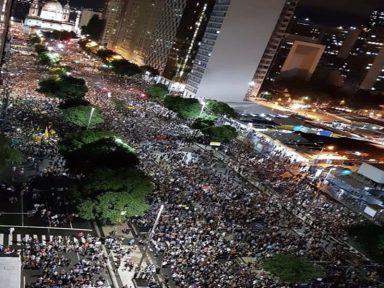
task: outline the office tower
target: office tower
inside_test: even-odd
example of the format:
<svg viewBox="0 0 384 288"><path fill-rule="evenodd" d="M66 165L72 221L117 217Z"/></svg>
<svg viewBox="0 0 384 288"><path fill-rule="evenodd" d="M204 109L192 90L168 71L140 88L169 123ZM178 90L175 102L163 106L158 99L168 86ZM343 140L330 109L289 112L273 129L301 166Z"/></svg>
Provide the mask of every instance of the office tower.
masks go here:
<svg viewBox="0 0 384 288"><path fill-rule="evenodd" d="M284 39L288 27L294 14L295 9L298 3L298 0L291 0L287 1L277 23L273 32L272 36L269 41L267 47L259 64L256 71L247 94L247 100L250 100L258 95L261 87L265 79L283 39Z"/></svg>
<svg viewBox="0 0 384 288"><path fill-rule="evenodd" d="M286 78L284 77L290 78L301 79L306 81L310 80L318 64L325 49L325 46L317 44L300 41L295 41L287 57L281 70L280 78Z"/></svg>
<svg viewBox="0 0 384 288"><path fill-rule="evenodd" d="M6 44L7 40L11 14L12 4L12 0L0 0L0 52L0 63L2 64L4 52L6 48Z"/></svg>
<svg viewBox="0 0 384 288"><path fill-rule="evenodd" d="M369 20L369 26L372 27L384 27L384 9L382 8L378 9L375 9L371 14Z"/></svg>
<svg viewBox="0 0 384 288"><path fill-rule="evenodd" d="M187 82L185 96L192 97L216 99L229 102L243 101L251 81L268 45L279 45L279 43L270 41L272 34L277 33L277 37L283 37L285 26L279 29L279 24L288 25L289 19L285 17L284 11L290 11L293 15L293 10L283 8L293 5L292 1L278 0L263 1L259 0L238 0L234 1L224 0L218 0L215 4L208 23L202 42L195 58L193 67ZM268 56L271 61L274 56Z"/></svg>
<svg viewBox="0 0 384 288"><path fill-rule="evenodd" d="M125 4L127 0L107 0L106 4L105 5L103 13L103 17L105 21L105 25L104 30L102 34L101 41L102 44L107 44L112 37L116 34L117 28L118 25L121 20L121 15L122 9Z"/></svg>
<svg viewBox="0 0 384 288"><path fill-rule="evenodd" d="M161 17L165 0L129 0L122 6L122 10L119 24L115 35L108 41L108 48L109 48L117 52L127 59L139 65L143 65L145 64L147 49L151 44L154 32L157 27Z"/></svg>
<svg viewBox="0 0 384 288"><path fill-rule="evenodd" d="M167 60L162 74L165 78L180 82L184 82L188 74L191 70L195 56L199 47L215 2L215 0L201 0L199 1L188 1L184 10L184 12L177 30L175 39L172 47L168 54Z"/></svg>

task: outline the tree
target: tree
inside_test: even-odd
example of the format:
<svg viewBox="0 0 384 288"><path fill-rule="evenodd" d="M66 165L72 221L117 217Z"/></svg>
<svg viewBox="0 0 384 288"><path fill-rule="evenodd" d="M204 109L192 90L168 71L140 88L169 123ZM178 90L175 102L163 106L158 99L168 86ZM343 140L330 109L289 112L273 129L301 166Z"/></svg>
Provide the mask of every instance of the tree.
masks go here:
<svg viewBox="0 0 384 288"><path fill-rule="evenodd" d="M29 40L32 45L39 44L42 42L40 37L35 34L31 35Z"/></svg>
<svg viewBox="0 0 384 288"><path fill-rule="evenodd" d="M114 137L114 138L101 139L88 144L84 144L81 148L66 154L67 164L69 168L76 172L87 173L97 169L120 169L124 168L126 169L133 168L139 164L139 160L133 149L122 140Z"/></svg>
<svg viewBox="0 0 384 288"><path fill-rule="evenodd" d="M236 129L234 127L227 125L223 125L225 126L214 127L210 127L202 130L203 133L211 137L211 141L222 142L220 143L225 143L229 142L237 137L238 134Z"/></svg>
<svg viewBox="0 0 384 288"><path fill-rule="evenodd" d="M91 130L87 130L79 133L70 134L65 137L60 143L59 145L60 149L60 152L64 155L66 155L76 150L81 149L84 145L92 143L98 141L102 139L108 139L116 137L112 132L104 131Z"/></svg>
<svg viewBox="0 0 384 288"><path fill-rule="evenodd" d="M210 127L214 126L215 122L215 120L214 119L206 118L196 118L191 126L191 128L196 129L200 129L200 130L209 128Z"/></svg>
<svg viewBox="0 0 384 288"><path fill-rule="evenodd" d="M234 109L227 104L226 103L214 100L208 100L207 102L206 109L207 109L212 113L215 115L220 116L227 116L233 118L234 118L238 115L237 114Z"/></svg>
<svg viewBox="0 0 384 288"><path fill-rule="evenodd" d="M24 155L18 150L11 147L11 143L9 139L2 134L0 134L0 179L4 181L8 180L12 172L11 171L12 166L17 165L19 165L25 161Z"/></svg>
<svg viewBox="0 0 384 288"><path fill-rule="evenodd" d="M47 52L43 52L38 55L38 62L40 65L47 66L51 66L55 65L59 63L60 59L58 55L58 54Z"/></svg>
<svg viewBox="0 0 384 288"><path fill-rule="evenodd" d="M156 84L151 86L146 89L146 93L150 95L151 97L156 98L162 101L164 101L165 97L169 92L168 88L166 85L162 84Z"/></svg>
<svg viewBox="0 0 384 288"><path fill-rule="evenodd" d="M311 263L303 258L298 257L291 255L277 254L272 257L265 260L263 264L264 269L283 280L292 284L297 284L306 283L313 279L323 277L324 273L322 269L318 266L316 266Z"/></svg>
<svg viewBox="0 0 384 288"><path fill-rule="evenodd" d="M85 128L89 126L89 128L95 128L100 124L104 123L104 120L99 110L99 109L94 108L94 111L91 118L90 118L92 111L93 106L75 106L77 107L73 107L67 108L62 110L64 117L65 120L73 124L82 128Z"/></svg>
<svg viewBox="0 0 384 288"><path fill-rule="evenodd" d="M94 39L92 40L98 41L100 38L103 31L104 27L105 24L103 19L100 19L98 15L93 15L91 19L89 21L87 25L82 27L82 34L89 35L89 38Z"/></svg>
<svg viewBox="0 0 384 288"><path fill-rule="evenodd" d="M164 106L169 109L177 113L181 118L188 119L195 119L199 117L201 112L202 106L197 99L189 98L185 98L168 95L164 97Z"/></svg>
<svg viewBox="0 0 384 288"><path fill-rule="evenodd" d="M88 90L84 79L74 78L74 77L63 74L59 76L55 75L45 79L41 80L40 79L38 92L46 94L49 97L54 97L58 98L62 101L66 102L67 101L79 100L83 99Z"/></svg>
<svg viewBox="0 0 384 288"><path fill-rule="evenodd" d="M356 247L372 259L382 264L384 263L384 228L371 223L363 223L359 224L353 225L347 228L347 232L353 243Z"/></svg>
<svg viewBox="0 0 384 288"><path fill-rule="evenodd" d="M95 220L97 216L95 212L95 210L97 202L93 200L89 199L87 199L83 201L76 207L78 208L79 216L85 220L89 221L90 220Z"/></svg>
<svg viewBox="0 0 384 288"><path fill-rule="evenodd" d="M146 176L143 172L133 169L120 169L116 170L106 169L99 169L101 170L96 170L87 175L82 182L82 187L83 195L95 195L109 191L114 192L125 192L132 193L147 194L152 191L152 186L151 179Z"/></svg>
<svg viewBox="0 0 384 288"><path fill-rule="evenodd" d="M44 45L40 43L36 44L35 45L35 51L39 54L46 52L48 52L48 51L45 45Z"/></svg>
<svg viewBox="0 0 384 288"><path fill-rule="evenodd" d="M108 49L99 49L96 54L99 57L105 61L106 61L108 57L109 58L117 54L113 51Z"/></svg>
<svg viewBox="0 0 384 288"><path fill-rule="evenodd" d="M120 59L122 60L114 60L110 63L112 66L113 71L117 74L131 76L138 74L139 74L142 72L139 66L128 61L124 59Z"/></svg>

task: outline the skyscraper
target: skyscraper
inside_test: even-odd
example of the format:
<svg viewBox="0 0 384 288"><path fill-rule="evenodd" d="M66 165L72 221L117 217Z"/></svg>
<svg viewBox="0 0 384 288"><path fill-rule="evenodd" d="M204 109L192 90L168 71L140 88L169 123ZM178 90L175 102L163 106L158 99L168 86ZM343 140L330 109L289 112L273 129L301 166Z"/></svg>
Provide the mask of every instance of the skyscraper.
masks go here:
<svg viewBox="0 0 384 288"><path fill-rule="evenodd" d="M121 15L123 6L125 5L128 0L107 0L104 9L103 13L103 17L105 21L105 25L103 33L101 39L101 43L103 44L107 44L110 40L116 34L117 28L118 25L121 20Z"/></svg>
<svg viewBox="0 0 384 288"><path fill-rule="evenodd" d="M292 15L297 1L273 0L266 1L258 0L218 0L215 4L206 28L204 36L194 61L193 67L188 79L185 96L189 97L208 98L231 102L243 101L256 70L259 64L265 66L269 65L274 56L273 51L278 48L283 35Z"/></svg>
<svg viewBox="0 0 384 288"><path fill-rule="evenodd" d="M284 39L286 31L291 20L294 14L294 12L299 0L291 0L286 2L282 12L273 32L272 36L269 41L267 47L259 64L253 79L251 83L250 88L247 94L247 99L251 100L252 98L257 96L263 83L270 68L283 39Z"/></svg>
<svg viewBox="0 0 384 288"><path fill-rule="evenodd" d="M372 27L384 27L384 9L382 8L378 9L376 9L373 11L372 12L369 19L369 26Z"/></svg>

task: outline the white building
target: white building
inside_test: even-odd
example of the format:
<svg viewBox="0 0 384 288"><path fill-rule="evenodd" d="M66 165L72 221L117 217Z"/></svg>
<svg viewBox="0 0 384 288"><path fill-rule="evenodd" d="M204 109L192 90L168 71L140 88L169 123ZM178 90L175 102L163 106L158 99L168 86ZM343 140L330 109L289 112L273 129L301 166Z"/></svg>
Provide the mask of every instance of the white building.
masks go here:
<svg viewBox="0 0 384 288"><path fill-rule="evenodd" d="M285 0L221 0L216 2L209 20L205 34L194 61L193 67L188 79L184 96L191 97L214 99L226 102L242 102L249 89L249 84L254 78L256 69L263 58L264 53L280 19L281 15L285 15L283 9L289 1ZM290 17L283 17L283 23L290 21ZM294 9L294 5L289 9Z"/></svg>
<svg viewBox="0 0 384 288"><path fill-rule="evenodd" d="M70 22L69 23L70 11L70 7L68 2L64 7L56 0L51 0L47 2L40 11L40 5L39 0L34 0L30 8L29 13L25 20L24 25L25 29L31 32L38 30L46 31L53 30L75 32L75 24Z"/></svg>

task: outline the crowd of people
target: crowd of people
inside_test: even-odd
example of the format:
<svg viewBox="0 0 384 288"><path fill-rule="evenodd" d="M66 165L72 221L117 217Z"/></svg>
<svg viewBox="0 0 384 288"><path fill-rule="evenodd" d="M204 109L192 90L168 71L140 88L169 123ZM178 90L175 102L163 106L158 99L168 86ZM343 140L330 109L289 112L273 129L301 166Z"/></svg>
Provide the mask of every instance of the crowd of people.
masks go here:
<svg viewBox="0 0 384 288"><path fill-rule="evenodd" d="M309 166L293 161L281 151L273 151L267 155L257 152L248 142L236 141L221 147L219 151L203 145L198 145L191 140L195 132L172 112L152 101L143 99L142 94L146 84L138 79L122 81L114 75L78 67L73 73L85 79L89 87L88 101L101 108L105 121L102 128L113 131L125 137L135 149L141 161L140 168L152 177L155 187L154 192L147 198L151 205L146 215L132 220L136 226L147 228L152 226L161 204L166 206L150 243L153 254L160 259L162 268L170 268L170 275L164 275L164 284L179 287L281 287L288 285L262 269L262 262L269 257L281 253L302 256L323 267L324 275L312 281L309 287L378 287L384 280L384 269L360 255L345 242L345 226L362 221L362 218L320 193L307 176L312 172ZM51 243L42 244L31 240L27 241L23 253L23 262L26 268L43 268L43 276L32 287L68 286L70 282L75 287L103 287L104 279L99 276L105 265L104 257L95 244L96 238L81 236L77 242L70 239L56 239ZM59 134L65 130L55 100L48 100L34 91L38 75L25 72L30 88L24 88L16 78L11 86L22 87L14 91L17 100L8 120L13 126L7 134L13 139L29 137L39 133L43 135L47 116ZM31 165L39 175L71 175L57 149L58 134L49 140L40 142L27 141L18 146L28 155ZM116 265L126 265L126 269L135 269L135 263L121 261L127 253L111 243L111 247L119 257ZM77 252L84 257L70 269L64 267L69 263L65 253ZM43 206L39 209L44 218L49 210L51 215L60 215ZM116 100L123 101L132 109L118 109ZM71 53L83 57L79 48L73 47ZM151 271L136 271L136 276L143 274L150 275ZM35 116L45 110L41 117Z"/></svg>

